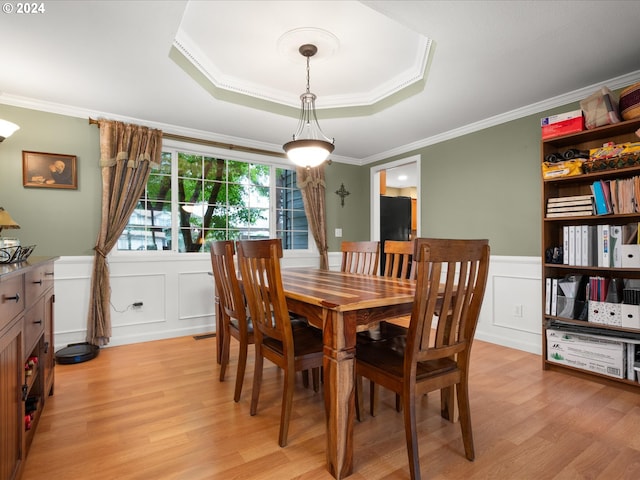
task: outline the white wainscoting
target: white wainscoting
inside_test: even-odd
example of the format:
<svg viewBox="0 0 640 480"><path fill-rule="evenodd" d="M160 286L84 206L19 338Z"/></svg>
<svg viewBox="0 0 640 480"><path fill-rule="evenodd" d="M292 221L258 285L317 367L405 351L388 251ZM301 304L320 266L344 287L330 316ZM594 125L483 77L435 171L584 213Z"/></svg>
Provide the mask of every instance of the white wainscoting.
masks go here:
<svg viewBox="0 0 640 480"><path fill-rule="evenodd" d="M109 345L113 346L183 336L215 332L215 322L213 296L213 281L208 254L178 255L122 255L110 256L112 337ZM541 354L541 300L540 259L536 257L508 257L492 256L488 283L476 337L485 341ZM86 327L93 257L60 257L55 266L55 350L72 343L85 342ZM316 255L296 255L283 258L283 267L294 266L318 267ZM340 269L340 252L331 252L329 256L330 269ZM134 302L143 302L142 308L133 308Z"/></svg>

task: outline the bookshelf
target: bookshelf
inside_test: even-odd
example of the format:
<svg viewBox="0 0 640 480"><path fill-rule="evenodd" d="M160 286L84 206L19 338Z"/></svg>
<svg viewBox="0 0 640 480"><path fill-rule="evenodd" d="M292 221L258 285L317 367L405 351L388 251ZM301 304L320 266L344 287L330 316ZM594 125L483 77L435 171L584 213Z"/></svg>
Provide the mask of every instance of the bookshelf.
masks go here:
<svg viewBox="0 0 640 480"><path fill-rule="evenodd" d="M633 369L636 350L640 352L640 326L632 316L640 317L640 306L625 305L623 312L616 312L610 303L599 304L589 298L600 286L596 278L609 288L613 279L623 279L630 287L620 292L619 299L640 283L640 264L633 263L632 255L623 262L617 256L615 264L612 251L609 260L598 258L597 252L611 243L602 239L602 226L625 226L626 239L620 240L616 237L616 255L622 255L620 245L633 237L633 243L625 246L625 252L640 252L637 236L631 235L640 223L640 212L599 214L584 212L569 216L547 215L547 207L568 197L583 198L593 194L594 182L610 183L640 177L640 154L608 163L617 168L609 168L573 176L543 179L541 200L542 224L542 361L544 369L559 371L635 391L640 393L640 383ZM600 147L607 142L618 144L640 141L635 133L640 127L640 118L545 140L541 144L542 161L551 154L572 149L584 151ZM567 261L568 233L570 226L576 231L589 232L588 240L578 239L573 245L571 264ZM607 365L596 358L610 358L615 365L622 354L622 372L616 372L616 366ZM574 299L562 295L567 289L579 292ZM581 361L571 356L584 349L586 353ZM553 309L551 303L554 292L561 292ZM562 253L562 259L549 254L554 250ZM554 286L553 278L562 283L562 288ZM623 284L622 280L613 280L614 286ZM566 342L576 342L566 349ZM640 206L640 195L636 197Z"/></svg>

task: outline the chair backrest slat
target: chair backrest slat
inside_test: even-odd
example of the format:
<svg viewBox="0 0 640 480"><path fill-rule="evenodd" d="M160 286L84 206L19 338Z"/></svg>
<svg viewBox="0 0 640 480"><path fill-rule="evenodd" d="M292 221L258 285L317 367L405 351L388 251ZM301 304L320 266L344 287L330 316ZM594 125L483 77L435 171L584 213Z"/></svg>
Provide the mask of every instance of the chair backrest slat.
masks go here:
<svg viewBox="0 0 640 480"><path fill-rule="evenodd" d="M379 262L380 243L376 241L363 241L355 242L343 241L341 247L342 254L341 269L342 272L362 274L373 275L377 275Z"/></svg>

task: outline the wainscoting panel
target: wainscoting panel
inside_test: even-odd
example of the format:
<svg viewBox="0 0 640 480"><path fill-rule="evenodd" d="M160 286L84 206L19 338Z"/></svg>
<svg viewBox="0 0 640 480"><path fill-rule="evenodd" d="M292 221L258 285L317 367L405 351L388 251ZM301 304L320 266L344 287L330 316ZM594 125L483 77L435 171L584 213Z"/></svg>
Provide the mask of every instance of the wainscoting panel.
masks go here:
<svg viewBox="0 0 640 480"><path fill-rule="evenodd" d="M540 301L541 288L540 279L515 276L493 275L494 326L513 329L535 334L539 334L541 330L540 325L541 321L538 309L534 312L524 307ZM508 298L508 301L498 301L496 300Z"/></svg>
<svg viewBox="0 0 640 480"><path fill-rule="evenodd" d="M487 287L476 333L476 338L486 341L534 353L541 354L541 282L540 277L541 267L539 257L510 257L492 256L490 266Z"/></svg>
<svg viewBox="0 0 640 480"><path fill-rule="evenodd" d="M210 274L210 259L208 254L151 254L147 255L114 255L109 258L112 288L111 309L113 334L109 345L119 345L175 337L215 332L215 317L213 303L213 278ZM540 354L541 310L540 257L508 257L492 256L487 287L476 335L481 340ZM72 343L85 341L86 326L93 257L62 257L55 263L55 333L56 350ZM318 267L317 255L290 255L283 258L283 268L295 266ZM329 252L329 263L332 270L339 269L341 252ZM136 302L142 302L143 306L137 309L132 306Z"/></svg>
<svg viewBox="0 0 640 480"><path fill-rule="evenodd" d="M111 319L113 331L140 327L141 330L149 329L148 324L166 322L165 303L157 300L166 298L167 294L166 283L166 275L161 273L141 274L111 275ZM134 306L135 303L142 303L142 306Z"/></svg>
<svg viewBox="0 0 640 480"><path fill-rule="evenodd" d="M181 320L186 320L206 317L209 321L215 317L214 312L214 283L213 276L208 274L208 272L193 272L191 273L181 273L178 277L179 285L178 290L179 312L178 318Z"/></svg>

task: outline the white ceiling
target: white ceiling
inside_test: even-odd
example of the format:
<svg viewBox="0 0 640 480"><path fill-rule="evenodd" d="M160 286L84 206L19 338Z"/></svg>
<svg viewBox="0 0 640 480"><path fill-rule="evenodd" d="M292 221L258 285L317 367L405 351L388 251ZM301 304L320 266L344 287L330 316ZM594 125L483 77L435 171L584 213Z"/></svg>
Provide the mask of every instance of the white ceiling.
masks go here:
<svg viewBox="0 0 640 480"><path fill-rule="evenodd" d="M311 91L316 94L321 127L336 143L333 160L364 164L494 123L584 98L602 84L614 89L640 80L640 3L636 1L296 1L74 1L44 1L45 13L0 15L0 43L3 51L0 72L0 102L73 115L135 120L175 133L279 151L297 126L297 98L305 90L306 76L305 60L290 51L296 39L284 48L277 41L290 30L309 28L323 29L338 41L311 59Z"/></svg>

